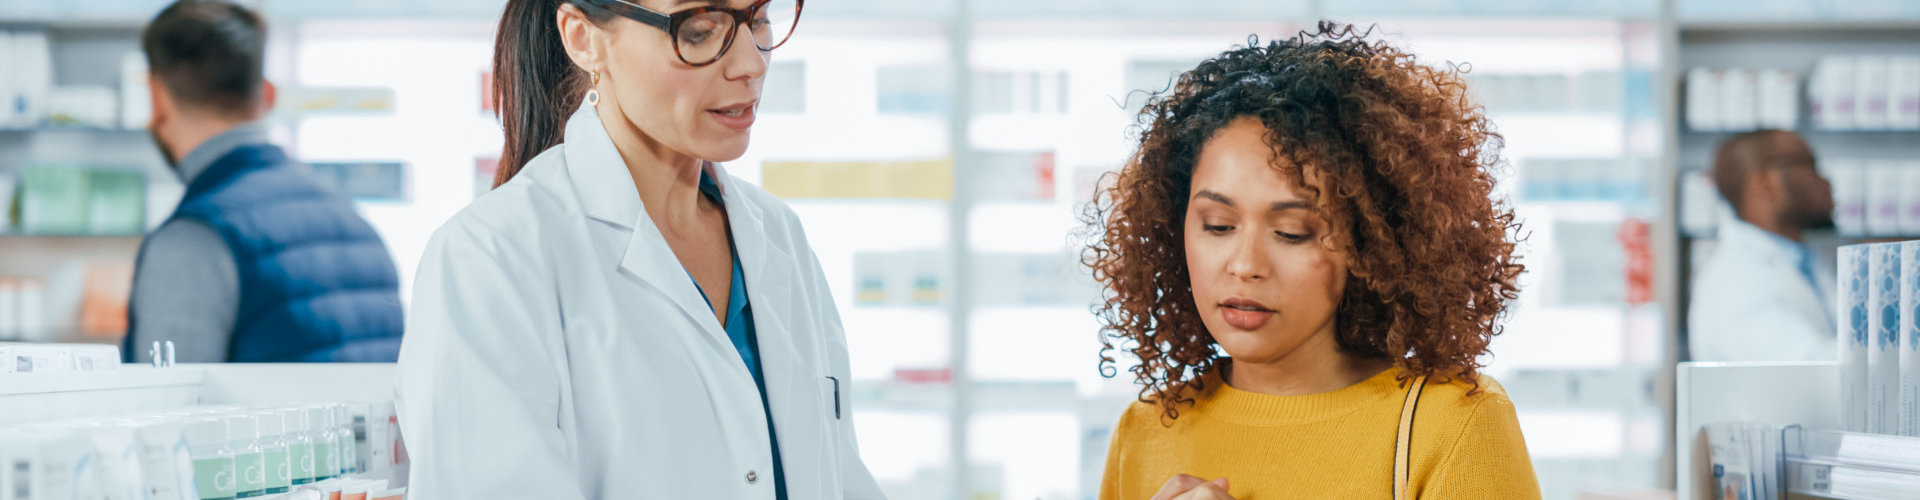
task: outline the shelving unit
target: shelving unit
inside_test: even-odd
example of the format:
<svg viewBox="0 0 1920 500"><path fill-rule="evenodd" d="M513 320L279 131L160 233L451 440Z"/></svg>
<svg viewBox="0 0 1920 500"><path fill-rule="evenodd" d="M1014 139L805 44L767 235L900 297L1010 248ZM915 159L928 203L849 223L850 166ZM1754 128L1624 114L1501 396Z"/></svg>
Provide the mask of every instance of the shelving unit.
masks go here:
<svg viewBox="0 0 1920 500"><path fill-rule="evenodd" d="M1920 131L1831 131L1814 129L1805 108L1804 86L1818 56L1846 54L1920 55L1920 19L1892 19L1870 20L1812 20L1800 21L1760 20L1714 21L1687 20L1677 23L1673 74L1664 84L1676 90L1684 86L1684 72L1693 67L1782 67L1798 72L1802 82L1800 126L1794 129L1808 141L1817 158L1920 159ZM1682 123L1683 111L1677 104L1671 111L1668 130L1675 147L1670 151L1674 183L1682 176L1707 170L1717 144L1731 134L1688 130ZM1714 240L1710 235L1689 233L1676 229L1678 245L1673 250L1678 265L1675 316L1684 319L1693 265L1710 252ZM1827 231L1809 235L1819 267L1832 269L1834 247L1868 239L1900 239L1899 234L1852 238ZM1675 326L1683 350L1686 340L1684 321ZM1682 199L1673 205L1686 206Z"/></svg>
<svg viewBox="0 0 1920 500"><path fill-rule="evenodd" d="M1716 192L1690 193L1683 186L1686 177L1709 166L1714 147L1729 134L1691 131L1683 124L1685 75L1690 67L1788 68L1799 72L1803 96L1814 60L1821 55L1863 53L1892 54L1920 52L1920 10L1909 2L1821 2L1802 0L1755 3L1718 0L1663 0L1661 66L1659 84L1662 152L1659 188L1665 207L1655 233L1660 272L1658 293L1663 309L1669 312L1665 325L1668 362L1688 360L1686 324L1693 272L1715 246L1711 236L1691 233L1681 224L1690 194L1718 197ZM1800 133L1809 141L1817 157L1850 156L1861 157L1920 156L1920 134L1901 132L1834 132L1813 130L1802 97L1799 101ZM1808 234L1808 244L1815 249L1816 266L1833 269L1833 247L1858 241L1826 231ZM1685 465L1691 436L1684 429L1666 440L1680 439L1678 462ZM1668 477L1662 483L1680 485L1682 498L1693 498L1683 465L1680 478ZM1672 393L1660 396L1673 416ZM1766 418L1762 416L1741 416L1737 419Z"/></svg>

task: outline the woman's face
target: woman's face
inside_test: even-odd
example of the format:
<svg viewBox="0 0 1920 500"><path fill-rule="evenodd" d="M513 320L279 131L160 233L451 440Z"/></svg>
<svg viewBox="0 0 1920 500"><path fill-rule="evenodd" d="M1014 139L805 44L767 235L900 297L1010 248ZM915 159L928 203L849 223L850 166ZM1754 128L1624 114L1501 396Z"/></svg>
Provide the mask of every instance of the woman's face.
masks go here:
<svg viewBox="0 0 1920 500"><path fill-rule="evenodd" d="M1184 247L1194 299L1206 328L1237 364L1270 364L1296 354L1323 355L1299 349L1304 345L1334 345L1334 315L1347 279L1347 256L1326 244L1329 226L1298 180L1274 167L1274 150L1267 141L1267 128L1256 119L1242 117L1217 131L1203 146L1192 181L1184 224ZM1308 183L1316 184L1310 171Z"/></svg>
<svg viewBox="0 0 1920 500"><path fill-rule="evenodd" d="M729 49L715 63L695 68L676 55L673 38L668 32L617 15L601 27L606 34L601 40L601 107L614 106L625 120L656 146L699 159L721 162L740 158L747 148L771 54L757 49L748 26L740 26ZM719 6L746 9L752 0L689 1L685 0L645 0L636 2L648 8L666 14L698 6ZM691 20L684 31L714 30L716 37L725 37L726 25L690 27L699 20Z"/></svg>

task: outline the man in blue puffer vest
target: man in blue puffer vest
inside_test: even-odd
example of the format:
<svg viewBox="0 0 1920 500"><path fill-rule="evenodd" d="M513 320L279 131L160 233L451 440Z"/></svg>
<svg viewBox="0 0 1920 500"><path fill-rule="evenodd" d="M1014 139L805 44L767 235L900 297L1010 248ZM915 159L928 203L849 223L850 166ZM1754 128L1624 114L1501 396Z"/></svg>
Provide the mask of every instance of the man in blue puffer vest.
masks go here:
<svg viewBox="0 0 1920 500"><path fill-rule="evenodd" d="M123 347L128 361L145 362L152 341L174 341L178 362L393 362L397 356L403 322L394 264L381 238L347 201L316 183L267 138L267 129L259 121L271 108L276 90L263 79L264 23L256 13L225 1L181 0L164 9L142 33L141 42L149 63L154 116L150 129L163 156L187 187L172 217L145 240L140 252L130 304L129 332Z"/></svg>

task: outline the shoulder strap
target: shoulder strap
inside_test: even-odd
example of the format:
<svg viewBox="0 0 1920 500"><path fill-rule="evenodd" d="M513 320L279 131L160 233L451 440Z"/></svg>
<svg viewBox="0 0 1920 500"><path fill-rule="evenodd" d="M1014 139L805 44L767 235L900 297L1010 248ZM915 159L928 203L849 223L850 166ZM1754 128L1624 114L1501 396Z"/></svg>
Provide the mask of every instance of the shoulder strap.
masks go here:
<svg viewBox="0 0 1920 500"><path fill-rule="evenodd" d="M1409 483L1412 427L1420 396L1427 381L1427 376L1418 376L1410 385L1400 418L1396 440L1392 494L1394 500L1404 500L1408 498L1406 490Z"/></svg>

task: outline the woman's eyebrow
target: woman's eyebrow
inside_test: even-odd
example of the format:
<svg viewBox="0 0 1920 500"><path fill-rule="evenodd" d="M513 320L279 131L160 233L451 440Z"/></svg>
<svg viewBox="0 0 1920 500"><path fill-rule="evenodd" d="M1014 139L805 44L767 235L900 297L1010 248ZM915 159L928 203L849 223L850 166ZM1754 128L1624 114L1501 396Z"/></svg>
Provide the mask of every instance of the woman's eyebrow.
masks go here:
<svg viewBox="0 0 1920 500"><path fill-rule="evenodd" d="M1305 201L1295 200L1291 201L1276 202L1270 205L1269 211L1275 212L1298 209L1310 210L1314 207Z"/></svg>
<svg viewBox="0 0 1920 500"><path fill-rule="evenodd" d="M1302 200L1273 202L1269 207L1269 211L1276 212L1291 210L1310 210L1314 208L1310 203ZM1208 199L1230 207L1236 206L1230 197L1210 190L1202 189L1195 193L1191 200Z"/></svg>
<svg viewBox="0 0 1920 500"><path fill-rule="evenodd" d="M1208 190L1203 189L1196 192L1190 201L1200 199L1208 199L1230 207L1234 207L1234 202L1229 198L1222 194Z"/></svg>

